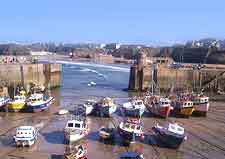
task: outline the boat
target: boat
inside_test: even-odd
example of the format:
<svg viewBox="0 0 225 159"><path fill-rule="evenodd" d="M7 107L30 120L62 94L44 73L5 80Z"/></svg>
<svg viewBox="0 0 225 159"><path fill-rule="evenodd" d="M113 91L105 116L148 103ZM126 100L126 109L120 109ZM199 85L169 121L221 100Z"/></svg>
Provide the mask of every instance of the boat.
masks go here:
<svg viewBox="0 0 225 159"><path fill-rule="evenodd" d="M134 118L128 118L126 119L122 122L120 123L118 127L118 131L120 135L123 139L123 141L130 143L132 143L138 141L143 141L144 139L144 133L142 129L142 124L140 119Z"/></svg>
<svg viewBox="0 0 225 159"><path fill-rule="evenodd" d="M115 134L114 128L110 128L102 127L99 129L99 135L101 140L114 140Z"/></svg>
<svg viewBox="0 0 225 159"><path fill-rule="evenodd" d="M37 134L38 134L36 129L34 127L30 126L21 126L17 128L16 131L16 135L14 137L14 141L15 139L16 146L32 146L37 140Z"/></svg>
<svg viewBox="0 0 225 159"><path fill-rule="evenodd" d="M85 119L79 118L75 118L77 119L73 119L68 121L64 130L64 134L65 138L68 143L73 142L74 142L78 141L82 139L88 135L88 126Z"/></svg>
<svg viewBox="0 0 225 159"><path fill-rule="evenodd" d="M191 116L194 110L195 110L193 106L193 102L189 100L183 100L179 99L181 100L176 101L173 107L174 109L175 114L178 115L182 116L187 117Z"/></svg>
<svg viewBox="0 0 225 159"><path fill-rule="evenodd" d="M65 109L62 109L58 111L58 115L64 115L69 113L69 110Z"/></svg>
<svg viewBox="0 0 225 159"><path fill-rule="evenodd" d="M28 99L27 106L27 110L33 112L38 112L48 109L54 98L46 95L46 97L44 94L40 93L33 93L35 94L31 94L31 95Z"/></svg>
<svg viewBox="0 0 225 159"><path fill-rule="evenodd" d="M102 117L105 116L109 117L110 116L115 112L116 112L117 108L117 105L115 104L113 99L108 97L104 98L100 101L100 102L96 104L95 109L96 113Z"/></svg>
<svg viewBox="0 0 225 159"><path fill-rule="evenodd" d="M153 132L156 134L157 140L158 140L164 144L165 144L165 146L173 148L179 148L183 141L187 139L184 128L180 126L176 123L167 123L166 125L162 126L161 126L158 124L154 125L152 128Z"/></svg>
<svg viewBox="0 0 225 159"><path fill-rule="evenodd" d="M0 109L4 108L8 103L9 103L10 99L9 97L2 97L4 96L0 97Z"/></svg>
<svg viewBox="0 0 225 159"><path fill-rule="evenodd" d="M14 96L13 100L9 101L8 110L14 112L18 112L24 110L26 106L26 92L24 91L20 91L19 94Z"/></svg>
<svg viewBox="0 0 225 159"><path fill-rule="evenodd" d="M86 159L87 152L84 146L82 145L73 146L75 145L69 145L68 147L67 145L64 153L64 158L67 159Z"/></svg>
<svg viewBox="0 0 225 159"><path fill-rule="evenodd" d="M85 115L90 115L92 112L96 103L98 103L94 100L89 100L85 101L85 102L82 106L83 111L84 109Z"/></svg>
<svg viewBox="0 0 225 159"><path fill-rule="evenodd" d="M152 100L151 103L147 104L146 107L152 114L159 116L163 118L167 118L169 115L171 111L172 109L173 111L173 107L171 105L171 101L167 98L155 96L150 99Z"/></svg>
<svg viewBox="0 0 225 159"><path fill-rule="evenodd" d="M128 151L124 153L123 152L120 156L120 159L144 159L143 154L142 154L138 152L132 151Z"/></svg>
<svg viewBox="0 0 225 159"><path fill-rule="evenodd" d="M200 114L204 116L206 116L209 109L209 97L206 96L202 94L196 94L198 95L194 95L192 98L193 104L194 109L195 109L193 113Z"/></svg>
<svg viewBox="0 0 225 159"><path fill-rule="evenodd" d="M133 101L124 103L122 107L124 111L125 115L130 116L137 117L141 117L143 114L145 110L145 106L142 100L131 100Z"/></svg>

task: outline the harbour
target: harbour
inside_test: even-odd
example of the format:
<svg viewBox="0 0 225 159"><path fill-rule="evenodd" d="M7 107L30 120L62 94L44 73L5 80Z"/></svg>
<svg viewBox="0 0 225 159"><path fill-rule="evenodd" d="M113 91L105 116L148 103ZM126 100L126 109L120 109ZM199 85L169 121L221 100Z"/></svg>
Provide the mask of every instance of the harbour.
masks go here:
<svg viewBox="0 0 225 159"><path fill-rule="evenodd" d="M127 92L126 90L129 80L129 67L126 65L111 65L83 63L78 63L71 61L62 65L61 80L61 87L51 90L51 95L55 100L48 110L36 113L12 113L0 112L0 122L2 127L0 131L0 158L53 158L51 159L63 158L65 150L68 145L64 143L64 135L63 131L67 121L71 119L71 113L63 115L58 115L58 111L62 109L66 109L73 112L78 105L84 103L85 100L90 99L98 101L105 97L110 97L117 103L121 105L130 97L138 94ZM121 153L129 151L138 151L143 153L144 158L169 158L173 159L188 158L225 158L225 139L224 132L225 116L224 118L225 109L223 105L223 101L210 101L210 107L206 117L199 117L191 116L188 118L175 117L171 116L165 119L155 117L150 114L146 113L141 117L145 138L143 142L137 142L135 145L125 146L121 142L121 137L116 133L114 144L99 141L98 131L102 126L113 125L116 129L123 120L123 114L121 114L120 107L113 113L111 118L92 116L87 116L86 119L90 129L88 136L81 142L87 148L87 158L119 158ZM187 140L177 149L173 149L158 145L154 138L152 127L155 123L162 124L175 121L184 127L187 134ZM13 138L17 127L23 125L31 125L37 128L39 136L36 144L29 148L16 148ZM88 85L94 81L95 85ZM224 99L223 95L220 95L220 98ZM214 99L214 96L209 97Z"/></svg>

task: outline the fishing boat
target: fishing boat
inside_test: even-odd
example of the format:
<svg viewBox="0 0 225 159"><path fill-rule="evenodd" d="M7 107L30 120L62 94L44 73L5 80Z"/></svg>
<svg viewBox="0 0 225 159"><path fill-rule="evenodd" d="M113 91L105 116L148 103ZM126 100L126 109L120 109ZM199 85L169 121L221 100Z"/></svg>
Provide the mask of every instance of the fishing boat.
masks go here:
<svg viewBox="0 0 225 159"><path fill-rule="evenodd" d="M37 140L37 131L34 127L30 126L21 126L17 128L16 131L16 135L14 137L14 141L15 139L16 146L32 146Z"/></svg>
<svg viewBox="0 0 225 159"><path fill-rule="evenodd" d="M124 111L125 115L130 116L137 117L141 117L143 114L145 110L145 106L142 100L131 100L133 101L124 103L122 107Z"/></svg>
<svg viewBox="0 0 225 159"><path fill-rule="evenodd" d="M4 109L6 105L7 105L10 100L10 98L8 97L0 97L0 109Z"/></svg>
<svg viewBox="0 0 225 159"><path fill-rule="evenodd" d="M121 154L120 159L144 159L143 154L133 151L128 151L126 152Z"/></svg>
<svg viewBox="0 0 225 159"><path fill-rule="evenodd" d="M117 108L117 105L115 104L113 99L108 97L104 98L100 101L100 102L96 104L95 109L95 110L98 114L99 115L102 117L105 116L109 117L110 116L115 112L116 112Z"/></svg>
<svg viewBox="0 0 225 159"><path fill-rule="evenodd" d="M67 159L86 159L87 151L83 145L79 145L75 146L74 145L70 145L66 147L64 154L64 158Z"/></svg>
<svg viewBox="0 0 225 159"><path fill-rule="evenodd" d="M115 133L114 128L110 128L102 127L99 129L99 135L101 140L114 140Z"/></svg>
<svg viewBox="0 0 225 159"><path fill-rule="evenodd" d="M138 141L143 141L144 139L144 132L142 130L142 124L140 119L132 118L128 118L126 119L122 122L120 123L118 127L118 131L120 135L123 139L123 141L130 143Z"/></svg>
<svg viewBox="0 0 225 159"><path fill-rule="evenodd" d="M194 110L195 110L193 106L193 102L192 101L183 99L183 100L181 99L177 101L176 101L173 107L174 107L174 111L176 115L180 115L186 117L187 117L191 116Z"/></svg>
<svg viewBox="0 0 225 159"><path fill-rule="evenodd" d="M173 148L177 148L181 145L183 141L187 139L184 128L180 126L176 123L169 123L163 126L161 126L158 124L154 125L152 128L153 132L156 134L157 140L158 140L167 146Z"/></svg>
<svg viewBox="0 0 225 159"><path fill-rule="evenodd" d="M54 98L43 94L41 93L33 93L35 94L31 94L31 95L28 99L27 106L27 110L33 112L38 112L48 109Z"/></svg>
<svg viewBox="0 0 225 159"><path fill-rule="evenodd" d="M85 101L85 102L81 107L83 110L85 114L86 115L90 115L92 112L96 103L98 103L94 100L89 100Z"/></svg>
<svg viewBox="0 0 225 159"><path fill-rule="evenodd" d="M8 110L14 112L18 112L24 110L26 106L26 92L24 91L20 91L19 94L14 96L13 100L9 101Z"/></svg>
<svg viewBox="0 0 225 159"><path fill-rule="evenodd" d="M198 95L194 95L192 98L193 104L194 109L195 109L193 113L200 114L204 116L206 116L209 109L209 97L206 96L202 94L196 94Z"/></svg>
<svg viewBox="0 0 225 159"><path fill-rule="evenodd" d="M147 106L147 108L148 110L155 115L159 116L163 118L167 118L169 115L171 111L172 109L173 111L173 107L171 105L171 101L167 98L155 96L153 97L152 98L151 104L150 102Z"/></svg>
<svg viewBox="0 0 225 159"><path fill-rule="evenodd" d="M68 121L64 130L64 134L65 138L68 143L73 142L74 142L78 141L82 139L88 135L88 126L85 119L79 118L75 118L77 119L73 119Z"/></svg>

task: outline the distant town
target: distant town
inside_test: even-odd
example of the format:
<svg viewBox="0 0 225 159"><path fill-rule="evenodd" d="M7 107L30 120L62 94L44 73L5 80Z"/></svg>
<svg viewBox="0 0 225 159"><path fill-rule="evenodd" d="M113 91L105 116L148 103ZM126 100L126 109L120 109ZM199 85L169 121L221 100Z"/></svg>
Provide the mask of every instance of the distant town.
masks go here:
<svg viewBox="0 0 225 159"><path fill-rule="evenodd" d="M106 44L102 44L86 43L82 44L50 43L38 43L26 44L14 43L0 44L0 55L12 55L16 56L27 55L54 55L52 54L70 55L71 57L84 58L93 58L100 54L105 55L111 56L117 58L121 58L131 60L137 59L137 53L141 50L146 53L147 57L171 57L175 62L192 63L200 63L221 64L225 64L225 40L220 40L209 38L205 39L189 41L184 44L175 44L171 46L164 46L156 47L143 45L133 44L135 45L129 44L112 43Z"/></svg>

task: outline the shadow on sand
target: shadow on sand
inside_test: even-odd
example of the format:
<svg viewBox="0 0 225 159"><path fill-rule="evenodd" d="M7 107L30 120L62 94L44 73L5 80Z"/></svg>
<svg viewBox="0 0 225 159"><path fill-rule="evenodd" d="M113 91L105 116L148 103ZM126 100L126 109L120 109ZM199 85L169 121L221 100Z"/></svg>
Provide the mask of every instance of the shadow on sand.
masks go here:
<svg viewBox="0 0 225 159"><path fill-rule="evenodd" d="M64 133L63 132L58 130L59 131L55 131L48 133L42 133L42 134L47 142L54 144L64 144Z"/></svg>

